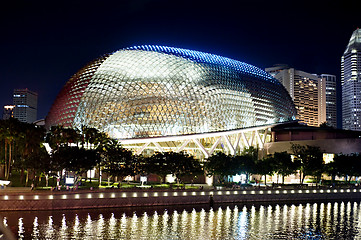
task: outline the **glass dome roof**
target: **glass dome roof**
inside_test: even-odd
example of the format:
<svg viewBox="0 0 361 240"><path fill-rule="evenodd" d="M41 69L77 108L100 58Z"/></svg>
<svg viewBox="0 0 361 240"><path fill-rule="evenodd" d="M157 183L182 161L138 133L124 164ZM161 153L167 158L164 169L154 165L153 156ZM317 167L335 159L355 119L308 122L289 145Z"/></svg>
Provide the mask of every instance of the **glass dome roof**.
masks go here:
<svg viewBox="0 0 361 240"><path fill-rule="evenodd" d="M252 65L216 55L184 49L150 45L126 48L97 59L80 70L67 82L57 97L46 119L46 126L60 125L79 128L83 125L96 128L107 133L112 137L121 139L168 136L224 131L288 121L296 115L293 103L285 88L278 81L262 70Z"/></svg>

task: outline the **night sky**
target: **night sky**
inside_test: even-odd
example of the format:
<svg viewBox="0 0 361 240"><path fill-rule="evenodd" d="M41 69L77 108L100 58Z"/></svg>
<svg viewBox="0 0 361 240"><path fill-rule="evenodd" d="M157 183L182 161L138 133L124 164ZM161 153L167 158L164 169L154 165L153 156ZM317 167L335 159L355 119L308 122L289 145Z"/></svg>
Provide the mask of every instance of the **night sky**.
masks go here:
<svg viewBox="0 0 361 240"><path fill-rule="evenodd" d="M128 1L65 1L12 1L0 2L0 48L1 52L0 77L1 83L0 106L12 103L13 88L27 88L38 93L38 118L45 118L54 99L67 80L78 70L92 60L106 53L110 53L129 46L147 44L153 44L192 49L216 54L246 62L263 69L278 63L287 64L297 69L316 74L326 73L336 75L340 81L340 59L353 31L361 25L361 12L357 6L358 1L256 1L228 1L224 0L210 1L179 1L175 0L161 1L132 0Z"/></svg>

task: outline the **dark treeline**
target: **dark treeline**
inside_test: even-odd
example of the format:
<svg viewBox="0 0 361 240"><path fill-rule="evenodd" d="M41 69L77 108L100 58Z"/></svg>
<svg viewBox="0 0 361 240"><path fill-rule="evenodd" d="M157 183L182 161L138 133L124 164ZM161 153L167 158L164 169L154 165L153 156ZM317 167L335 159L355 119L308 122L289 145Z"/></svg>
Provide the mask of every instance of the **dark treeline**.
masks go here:
<svg viewBox="0 0 361 240"><path fill-rule="evenodd" d="M20 182L26 186L30 181L36 181L41 177L61 177L63 170L71 172L80 177L89 170L96 168L100 171L104 172L120 181L129 176L155 174L159 176L160 182L164 182L167 174L173 174L178 181L184 176L194 177L199 175L218 176L220 180L227 180L229 176L244 173L248 178L252 174L263 175L266 182L266 176L277 174L283 178L297 172L300 173L300 182L303 182L306 176L311 176L318 182L323 174L327 174L335 180L335 176L345 177L348 182L355 176L361 176L361 158L359 154L346 155L340 154L335 156L334 161L327 164L323 163L323 152L319 147L294 145L290 147L292 155L286 152L277 152L258 160L258 149L252 147L244 149L239 155L233 156L222 153L216 153L203 162L184 152L157 152L150 156L136 155L131 151L122 147L119 142L94 128L83 127L79 129L65 128L58 126L52 127L47 133L43 127L32 124L22 123L12 118L8 120L0 120L0 161L1 165L0 178L9 179L12 172L20 172ZM43 143L47 143L51 150L49 154Z"/></svg>

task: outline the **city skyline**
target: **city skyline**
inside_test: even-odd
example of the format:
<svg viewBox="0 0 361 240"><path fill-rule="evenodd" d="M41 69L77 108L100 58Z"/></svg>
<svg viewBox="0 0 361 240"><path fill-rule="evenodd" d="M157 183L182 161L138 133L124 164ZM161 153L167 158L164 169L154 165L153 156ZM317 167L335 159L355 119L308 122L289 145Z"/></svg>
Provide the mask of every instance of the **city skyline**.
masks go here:
<svg viewBox="0 0 361 240"><path fill-rule="evenodd" d="M340 82L340 59L352 33L361 23L352 4L357 1L338 3L319 2L315 4L304 3L296 5L281 1L271 3L266 1L244 2L238 5L236 1L227 1L222 5L212 1L184 2L148 1L97 2L89 2L61 3L55 7L45 3L25 2L11 3L2 8L1 21L4 33L1 43L3 55L1 62L1 81L3 85L0 100L1 106L11 103L13 89L28 88L38 93L39 97L38 110L38 118L44 118L59 91L73 74L92 60L107 52L111 53L119 49L142 44L159 44L213 53L252 64L263 69L278 63L287 64L300 70L312 73L335 75Z"/></svg>

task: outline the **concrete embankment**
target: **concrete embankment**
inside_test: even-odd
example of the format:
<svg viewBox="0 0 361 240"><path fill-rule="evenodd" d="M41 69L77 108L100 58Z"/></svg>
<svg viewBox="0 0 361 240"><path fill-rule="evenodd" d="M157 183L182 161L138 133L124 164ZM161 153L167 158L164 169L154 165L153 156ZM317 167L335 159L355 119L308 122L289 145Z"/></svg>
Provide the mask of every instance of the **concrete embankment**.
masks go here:
<svg viewBox="0 0 361 240"><path fill-rule="evenodd" d="M158 206L204 204L260 202L287 202L310 201L349 200L361 200L361 188L341 188L339 189L275 189L221 190L141 190L129 191L119 190L89 191L67 192L45 192L41 191L27 192L0 192L0 211L29 210L50 210L73 209L100 208L107 208L145 206Z"/></svg>

